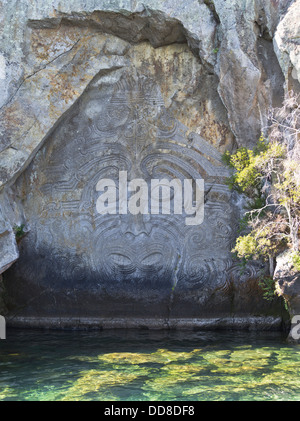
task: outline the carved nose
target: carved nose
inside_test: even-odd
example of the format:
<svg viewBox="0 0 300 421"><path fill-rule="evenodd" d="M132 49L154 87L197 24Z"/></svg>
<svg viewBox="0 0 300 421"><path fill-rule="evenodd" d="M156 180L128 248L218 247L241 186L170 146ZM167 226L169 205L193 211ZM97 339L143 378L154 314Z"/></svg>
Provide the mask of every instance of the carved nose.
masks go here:
<svg viewBox="0 0 300 421"><path fill-rule="evenodd" d="M126 216L126 222L121 224L121 230L124 235L129 234L135 237L136 237L143 234L149 236L151 232L152 228L152 227L151 223L146 221L146 216L141 214L135 215L130 215L132 214Z"/></svg>

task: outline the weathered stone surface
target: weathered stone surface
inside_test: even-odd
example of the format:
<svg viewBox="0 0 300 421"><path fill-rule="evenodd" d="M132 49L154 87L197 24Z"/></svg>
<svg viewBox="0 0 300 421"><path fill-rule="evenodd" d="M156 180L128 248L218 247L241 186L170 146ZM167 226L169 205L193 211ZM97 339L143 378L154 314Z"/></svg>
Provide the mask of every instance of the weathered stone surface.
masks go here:
<svg viewBox="0 0 300 421"><path fill-rule="evenodd" d="M101 35L84 35L75 31L68 31L60 30L50 34L48 30L43 35L45 39L45 45L41 35L32 32L32 43L34 50L28 56L28 62L34 61L33 54L46 59L48 64L44 65L41 59L42 66L40 70L36 70L30 75L26 76L18 90L10 101L2 110L0 117L1 125L0 130L1 134L0 147L2 165L0 187L12 180L19 174L21 168L25 167L42 143L44 135L49 132L62 115L76 100L99 71L106 74L124 66L124 60L120 55L124 50L124 43L119 43L117 54L112 53L110 58L103 57L103 49L106 48L106 54L110 54L109 45L105 36ZM40 44L47 51L47 47L55 49L58 37L68 40L67 46L60 43L60 48L67 51L56 54L57 58L52 59L49 51L45 53L35 45L37 36ZM113 44L114 40L110 39L109 43ZM57 38L51 40L51 35Z"/></svg>
<svg viewBox="0 0 300 421"><path fill-rule="evenodd" d="M279 106L283 98L284 90L284 78L272 45L272 33L277 19L278 13L288 1L282 2L281 6L270 1L264 2L252 1L242 2L238 0L227 2L220 0L213 1L216 12L220 20L218 60L215 68L220 80L218 90L224 104L227 108L230 124L237 141L240 146L246 145L250 147L255 143L267 124L268 109L272 106Z"/></svg>
<svg viewBox="0 0 300 421"><path fill-rule="evenodd" d="M278 57L279 62L286 80L287 88L288 89L299 91L300 73L300 23L300 1L298 0L289 8L287 13L278 25L274 40L275 51Z"/></svg>
<svg viewBox="0 0 300 421"><path fill-rule="evenodd" d="M11 228L1 224L0 229L0 251L1 255L0 260L0 273L2 273L6 270L18 259L19 255L17 247L14 234Z"/></svg>
<svg viewBox="0 0 300 421"><path fill-rule="evenodd" d="M283 297L288 307L289 312L291 320L291 325L290 332L288 338L289 342L296 342L300 343L300 339L297 340L292 333L294 328L295 333L300 333L300 326L298 330L296 325L299 325L300 317L300 275L298 271L296 271L293 265L290 251L286 251L277 257L277 263L275 272L274 277L276 280L276 290L278 295ZM293 321L294 316L298 316L297 320Z"/></svg>
<svg viewBox="0 0 300 421"><path fill-rule="evenodd" d="M19 255L14 232L11 223L5 215L12 210L7 208L7 199L0 195L0 275L6 270L18 259Z"/></svg>

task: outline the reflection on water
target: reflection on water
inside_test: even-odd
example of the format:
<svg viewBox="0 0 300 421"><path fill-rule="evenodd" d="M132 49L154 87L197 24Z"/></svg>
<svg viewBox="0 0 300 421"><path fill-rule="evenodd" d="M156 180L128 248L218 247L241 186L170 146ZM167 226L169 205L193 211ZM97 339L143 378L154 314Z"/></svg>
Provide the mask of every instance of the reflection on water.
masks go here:
<svg viewBox="0 0 300 421"><path fill-rule="evenodd" d="M222 332L123 331L79 332L65 331L30 331L8 330L7 339L0 341L0 400L82 400L119 401L142 400L146 401L247 400L300 400L300 346L286 344L280 333Z"/></svg>

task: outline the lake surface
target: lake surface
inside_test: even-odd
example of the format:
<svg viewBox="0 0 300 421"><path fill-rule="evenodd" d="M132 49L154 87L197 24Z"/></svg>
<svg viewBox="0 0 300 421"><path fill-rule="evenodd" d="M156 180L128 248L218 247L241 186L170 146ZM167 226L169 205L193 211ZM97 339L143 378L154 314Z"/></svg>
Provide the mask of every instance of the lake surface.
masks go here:
<svg viewBox="0 0 300 421"><path fill-rule="evenodd" d="M87 400L114 401L151 401L276 400L300 400L300 345L286 345L285 336L280 333L226 332L194 332L119 330L91 332L32 330L7 330L7 340L0 340L0 400L59 401Z"/></svg>

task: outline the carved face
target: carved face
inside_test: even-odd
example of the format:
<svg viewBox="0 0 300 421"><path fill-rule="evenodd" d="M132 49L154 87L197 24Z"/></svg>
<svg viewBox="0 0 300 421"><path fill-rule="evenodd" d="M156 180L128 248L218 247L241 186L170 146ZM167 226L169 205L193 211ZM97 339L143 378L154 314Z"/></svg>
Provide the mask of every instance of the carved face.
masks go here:
<svg viewBox="0 0 300 421"><path fill-rule="evenodd" d="M108 290L118 282L121 288L159 288L163 285L170 289L177 282L185 282L188 287L204 285L206 280L215 281L218 277L213 260L218 258L218 249L227 247L231 232L228 209L228 193L219 181L227 175L226 171L220 164L220 155L198 136L186 136L187 128L180 124L166 109L158 86L149 78L137 75L133 77L125 74L117 84L110 95L90 100L86 99L80 103L39 153L27 174L27 185L31 186L33 198L27 206L28 214L32 214L32 245L38 251L42 247L49 250L51 256L55 255L56 263L49 256L48 265L71 284L84 282L83 277L94 279ZM100 178L118 179L119 171L127 171L129 179L141 178L148 182L152 179L194 179L204 177L210 190L212 185L215 192L221 199L207 208L208 212L202 226L192 227L186 226L184 215L99 215L96 211L97 192L96 185ZM222 220L216 216L221 210Z"/></svg>
<svg viewBox="0 0 300 421"><path fill-rule="evenodd" d="M154 226L150 236L143 233L137 234L125 234L121 236L116 232L99 241L93 254L93 260L98 271L104 275L107 279L113 279L120 282L130 282L137 286L146 285L154 287L161 283L172 279L174 275L174 269L178 256L177 249L173 246L174 240L166 231L164 237L162 234L163 231Z"/></svg>

